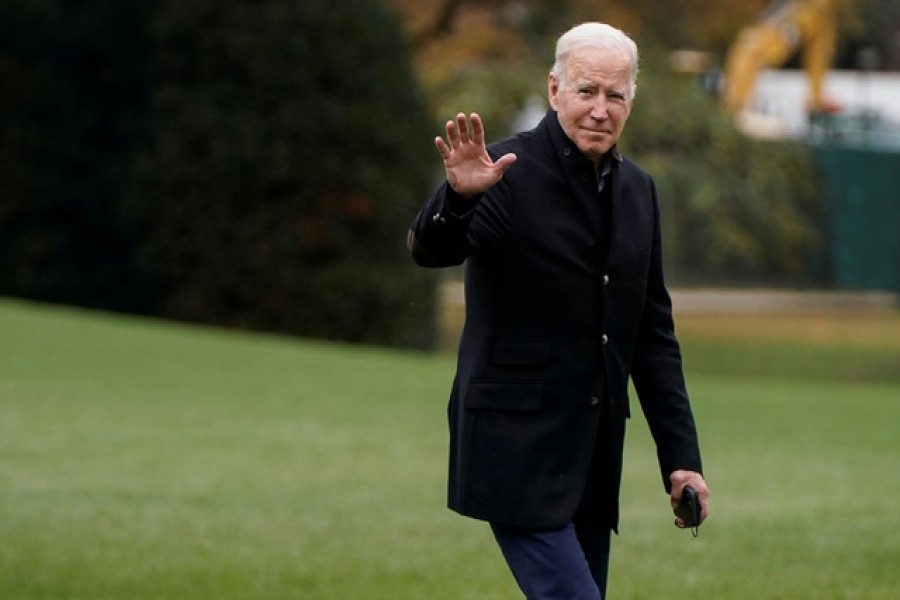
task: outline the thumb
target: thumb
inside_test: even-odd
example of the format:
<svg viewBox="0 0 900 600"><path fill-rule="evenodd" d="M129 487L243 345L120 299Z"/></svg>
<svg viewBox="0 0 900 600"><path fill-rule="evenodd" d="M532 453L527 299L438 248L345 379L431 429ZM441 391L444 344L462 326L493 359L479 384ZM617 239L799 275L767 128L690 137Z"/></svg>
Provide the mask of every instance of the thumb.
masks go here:
<svg viewBox="0 0 900 600"><path fill-rule="evenodd" d="M494 167L497 172L502 175L517 159L516 154L512 153L508 153L495 160Z"/></svg>

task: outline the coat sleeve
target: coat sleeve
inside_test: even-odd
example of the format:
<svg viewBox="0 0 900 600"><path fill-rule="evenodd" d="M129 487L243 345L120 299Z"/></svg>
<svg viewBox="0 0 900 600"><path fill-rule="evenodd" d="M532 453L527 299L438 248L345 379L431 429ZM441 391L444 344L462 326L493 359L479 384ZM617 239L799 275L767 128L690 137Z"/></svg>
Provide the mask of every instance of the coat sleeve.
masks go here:
<svg viewBox="0 0 900 600"><path fill-rule="evenodd" d="M695 422L684 379L680 346L675 334L671 299L664 281L658 199L654 187L652 192L654 211L654 229L645 305L639 326L631 374L638 397L656 445L661 473L666 490L670 491L669 475L675 470L684 469L702 473L702 465Z"/></svg>
<svg viewBox="0 0 900 600"><path fill-rule="evenodd" d="M463 198L454 192L447 182L443 182L434 193L415 217L408 234L407 246L413 258L418 265L426 267L443 267L461 264L466 259L466 233L474 217L476 205L480 197L469 200Z"/></svg>
<svg viewBox="0 0 900 600"><path fill-rule="evenodd" d="M504 179L485 193L470 199L463 198L452 189L447 182L441 184L413 220L407 239L407 246L417 264L426 267L444 267L462 264L471 253L499 246L511 227L514 204L510 187Z"/></svg>

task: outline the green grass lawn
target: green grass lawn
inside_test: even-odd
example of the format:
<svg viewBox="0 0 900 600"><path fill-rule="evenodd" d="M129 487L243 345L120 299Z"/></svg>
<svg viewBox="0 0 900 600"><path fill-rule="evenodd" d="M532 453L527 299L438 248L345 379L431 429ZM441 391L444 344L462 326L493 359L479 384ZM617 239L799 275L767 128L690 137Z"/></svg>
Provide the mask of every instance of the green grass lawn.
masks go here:
<svg viewBox="0 0 900 600"><path fill-rule="evenodd" d="M445 400L453 367L452 358L167 324L0 300L0 599L274 599L335 600L370 599L507 599L519 596L485 526L445 510ZM682 597L713 599L900 599L900 338L844 345L798 338L718 339L689 322L682 338L713 498L713 515L697 539L675 528L659 479L652 445L639 412L629 425L621 535L614 539L610 592L612 600Z"/></svg>

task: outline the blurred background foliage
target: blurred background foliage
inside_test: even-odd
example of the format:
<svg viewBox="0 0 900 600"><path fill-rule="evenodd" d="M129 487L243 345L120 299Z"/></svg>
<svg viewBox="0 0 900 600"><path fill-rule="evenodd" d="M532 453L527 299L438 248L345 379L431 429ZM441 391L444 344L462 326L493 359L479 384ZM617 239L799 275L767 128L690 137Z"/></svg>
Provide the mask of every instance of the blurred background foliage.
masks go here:
<svg viewBox="0 0 900 600"><path fill-rule="evenodd" d="M703 50L718 63L739 30L769 4L764 0L711 3L698 0L346 0L227 0L133 1L93 0L0 1L0 222L0 294L132 313L309 336L424 348L433 344L436 274L413 266L403 246L408 223L442 173L431 143L445 119L459 111L480 111L492 140L509 134L541 112L555 38L572 24L587 20L609 21L632 34L643 50L638 98L622 147L655 176L663 199L670 280L681 285L829 286L831 277L823 257L822 204L808 149L801 143L748 140L720 109L707 81L669 68L673 49ZM856 47L887 39L883 11L897 10L886 0L859 0L864 6L837 56L846 63Z"/></svg>
<svg viewBox="0 0 900 600"><path fill-rule="evenodd" d="M665 248L669 279L679 285L742 285L808 287L826 285L823 203L809 148L801 141L767 141L750 138L738 131L732 118L721 110L716 101L694 81L651 67L642 72L639 95L621 146L655 177L663 205Z"/></svg>
<svg viewBox="0 0 900 600"><path fill-rule="evenodd" d="M429 150L427 106L410 69L407 48L391 13L373 0L339 3L280 1L257 2L192 0L157 4L151 30L154 44L151 118L153 137L138 159L139 193L148 224L144 261L163 289L162 314L194 320L211 319L253 329L268 328L311 336L406 345L427 345L429 333L421 328L431 310L430 274L409 269L404 243L407 222L431 183L430 165L421 159Z"/></svg>
<svg viewBox="0 0 900 600"><path fill-rule="evenodd" d="M224 0L140 2L47 0L39 3L2 2L0 17L0 76L7 85L0 99L0 294L207 323L353 341L420 347L431 345L435 293L433 273L413 268L403 245L409 221L433 182L430 156L432 123L423 95L410 66L408 47L394 15L379 1L323 2Z"/></svg>

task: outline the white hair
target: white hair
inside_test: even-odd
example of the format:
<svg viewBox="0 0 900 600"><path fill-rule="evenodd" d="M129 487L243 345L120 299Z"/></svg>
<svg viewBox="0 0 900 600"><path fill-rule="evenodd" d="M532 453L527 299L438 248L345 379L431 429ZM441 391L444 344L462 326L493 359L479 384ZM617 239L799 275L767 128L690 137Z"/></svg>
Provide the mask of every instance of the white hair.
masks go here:
<svg viewBox="0 0 900 600"><path fill-rule="evenodd" d="M638 70L638 49L636 44L630 37L620 30L607 24L595 22L589 22L575 26L563 34L557 41L554 64L550 72L558 81L563 82L569 55L578 48L589 47L621 51L630 58L631 70L627 92L629 99L633 99L635 94Z"/></svg>

